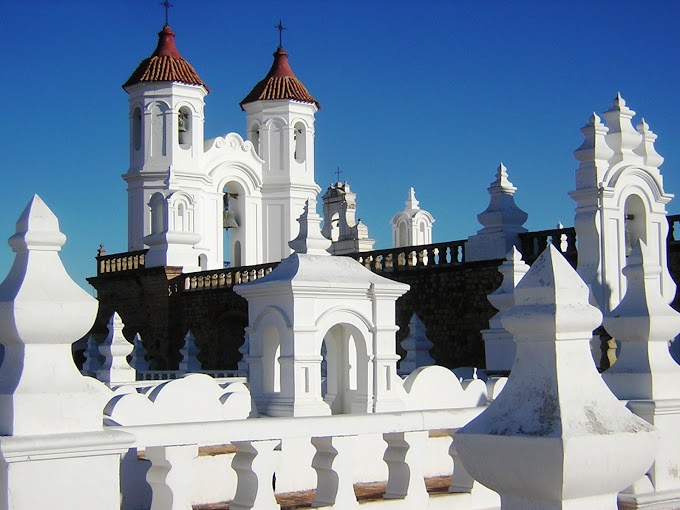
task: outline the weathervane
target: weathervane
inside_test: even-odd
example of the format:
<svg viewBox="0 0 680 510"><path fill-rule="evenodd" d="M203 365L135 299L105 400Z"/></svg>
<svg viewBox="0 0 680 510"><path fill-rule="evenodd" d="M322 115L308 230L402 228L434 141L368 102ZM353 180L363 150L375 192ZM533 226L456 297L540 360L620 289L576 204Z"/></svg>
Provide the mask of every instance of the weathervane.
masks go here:
<svg viewBox="0 0 680 510"><path fill-rule="evenodd" d="M165 0L159 4L165 8L165 26L169 26L168 16L169 12L169 8L173 7L173 4L170 3L169 0Z"/></svg>
<svg viewBox="0 0 680 510"><path fill-rule="evenodd" d="M286 28L282 23L282 22L280 19L278 25L274 26L279 30L279 48L282 48L282 33Z"/></svg>

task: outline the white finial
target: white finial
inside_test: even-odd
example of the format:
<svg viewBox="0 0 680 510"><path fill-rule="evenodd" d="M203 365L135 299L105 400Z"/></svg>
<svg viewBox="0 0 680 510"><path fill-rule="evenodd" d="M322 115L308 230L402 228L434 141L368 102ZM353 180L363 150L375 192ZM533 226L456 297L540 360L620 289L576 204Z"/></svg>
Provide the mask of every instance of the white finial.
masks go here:
<svg viewBox="0 0 680 510"><path fill-rule="evenodd" d="M97 378L103 382L110 386L120 383L136 381L136 371L127 361L127 357L133 350L133 346L124 336L122 331L124 326L122 321L118 313L114 312L110 318L108 326L109 332L107 338L99 347L99 351L104 358L104 362L101 368L97 372Z"/></svg>
<svg viewBox="0 0 680 510"><path fill-rule="evenodd" d="M401 343L402 348L406 351L406 357L400 362L399 375L406 375L411 373L420 367L434 365L435 361L430 354L433 344L426 336L426 327L420 318L414 313L411 318L409 324L409 334Z"/></svg>
<svg viewBox="0 0 680 510"><path fill-rule="evenodd" d="M466 469L475 480L500 494L502 508L616 508L616 494L644 475L656 455L657 433L653 426L630 412L606 387L592 360L589 346L593 329L600 324L602 313L588 303L589 289L571 266L550 244L515 289L515 306L504 313L500 323L514 335L517 352L512 374L502 392L482 413L456 433L456 448ZM518 451L513 468L509 470L500 460ZM601 466L626 466L603 473ZM586 445L598 444L597 452ZM598 483L589 483L593 476L598 477ZM621 448L621 441L625 441L626 448Z"/></svg>
<svg viewBox="0 0 680 510"><path fill-rule="evenodd" d="M179 370L185 373L192 373L199 372L202 367L200 362L197 357L199 352L199 350L196 344L193 332L190 330L186 333L184 345L180 351L182 355L182 360L179 365Z"/></svg>
<svg viewBox="0 0 680 510"><path fill-rule="evenodd" d="M132 354L132 365L136 372L149 370L149 363L146 359L147 351L143 344L143 342L139 333L136 333L133 339L133 344L134 348Z"/></svg>
<svg viewBox="0 0 680 510"><path fill-rule="evenodd" d="M618 91L616 96L612 102L612 106L620 109L626 106L626 102Z"/></svg>
<svg viewBox="0 0 680 510"><path fill-rule="evenodd" d="M643 158L645 165L657 168L663 164L664 158L656 152L655 145L654 146L657 136L650 128L643 117L635 129L642 135L643 140L634 151L635 153Z"/></svg>
<svg viewBox="0 0 680 510"><path fill-rule="evenodd" d="M9 239L9 243L16 255L11 270L0 286L0 341L5 347L4 361L0 367L0 435L23 435L101 430L102 394L108 391L104 386L83 377L74 364L70 344L86 335L94 322L98 305L97 301L74 282L66 272L58 253L67 238L59 230L58 219L41 199L35 194L16 223L16 234ZM47 377L46 368L58 377ZM35 388L45 388L44 392L37 392Z"/></svg>
<svg viewBox="0 0 680 510"><path fill-rule="evenodd" d="M298 219L300 226L299 235L293 240L288 243L291 249L300 254L318 255L329 256L330 254L327 250L333 243L322 235L320 227L321 219L316 210L316 198L310 197L305 204L304 210L302 214Z"/></svg>
<svg viewBox="0 0 680 510"><path fill-rule="evenodd" d="M406 209L412 210L419 209L418 204L419 206L419 201L417 200L415 196L415 192L413 187L410 187L409 192L409 196L406 202L405 201Z"/></svg>
<svg viewBox="0 0 680 510"><path fill-rule="evenodd" d="M606 138L608 146L615 152L609 164L612 165L629 158L639 159L633 152L638 146L642 140L642 136L634 129L631 120L634 116L635 112L626 106L625 101L618 92L616 97L612 102L612 107L602 114L609 128Z"/></svg>

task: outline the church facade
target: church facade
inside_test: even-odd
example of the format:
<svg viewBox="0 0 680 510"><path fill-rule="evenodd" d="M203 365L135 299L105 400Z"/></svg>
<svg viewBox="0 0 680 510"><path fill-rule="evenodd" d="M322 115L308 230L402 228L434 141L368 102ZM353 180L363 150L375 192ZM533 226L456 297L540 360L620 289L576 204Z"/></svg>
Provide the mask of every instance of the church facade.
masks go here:
<svg viewBox="0 0 680 510"><path fill-rule="evenodd" d="M287 242L297 235L297 222L306 201L321 191L314 179L314 120L320 106L290 68L286 51L278 46L270 71L239 104L246 114L247 140L234 133L204 141L205 98L209 90L192 66L177 50L174 31L167 24L160 33L157 48L150 57L142 61L123 87L129 95L130 129L130 167L124 175L128 194L128 250L135 251L146 249L146 267L181 266L185 272L224 268L227 259L232 266L252 265L281 260L291 253Z"/></svg>

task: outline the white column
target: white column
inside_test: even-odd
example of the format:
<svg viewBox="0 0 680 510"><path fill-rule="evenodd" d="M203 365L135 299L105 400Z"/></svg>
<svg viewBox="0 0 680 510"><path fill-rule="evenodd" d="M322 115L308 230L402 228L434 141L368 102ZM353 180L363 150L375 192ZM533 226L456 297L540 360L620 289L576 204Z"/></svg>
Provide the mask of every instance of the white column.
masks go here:
<svg viewBox="0 0 680 510"><path fill-rule="evenodd" d="M232 461L232 467L236 471L238 480L236 492L233 502L230 507L231 510L279 510L280 508L274 496L273 479L279 454L275 450L280 444L281 440L260 440L258 441L233 441L238 450Z"/></svg>
<svg viewBox="0 0 680 510"><path fill-rule="evenodd" d="M423 469L424 451L428 437L428 431L419 431L415 432L387 433L382 435L388 445L384 455L384 459L388 466L389 473L387 486L384 499L408 499L414 505L420 505L424 508L429 497L425 486Z"/></svg>
<svg viewBox="0 0 680 510"><path fill-rule="evenodd" d="M146 476L147 481L152 489L152 503L151 510L192 510L191 504L193 481L193 460L198 456L198 448L197 444L187 445L159 446L146 448L145 453L147 459L151 461L152 465Z"/></svg>
<svg viewBox="0 0 680 510"><path fill-rule="evenodd" d="M316 453L312 461L312 466L316 471L318 480L315 498L312 506L333 506L340 509L358 508L358 504L353 487L355 464L357 459L355 450L357 445L356 436L337 436L335 437L312 437L312 443L316 449Z"/></svg>

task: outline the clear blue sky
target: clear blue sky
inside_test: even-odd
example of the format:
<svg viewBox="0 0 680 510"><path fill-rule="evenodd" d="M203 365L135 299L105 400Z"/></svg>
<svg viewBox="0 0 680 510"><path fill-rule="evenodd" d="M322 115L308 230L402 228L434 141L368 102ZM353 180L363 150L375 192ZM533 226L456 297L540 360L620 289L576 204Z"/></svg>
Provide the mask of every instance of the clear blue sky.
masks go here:
<svg viewBox="0 0 680 510"><path fill-rule="evenodd" d="M630 105L659 136L656 150L667 159L662 169L667 192L680 193L680 74L679 1L504 1L295 0L277 1L175 0L169 16L179 50L211 88L206 107L206 136L210 138L233 131L244 134L244 115L237 104L268 71L279 37L274 27L280 17L287 28L283 37L293 70L322 106L316 122L316 181L325 191L338 165L358 196L358 213L381 249L391 245L390 217L403 207L409 185L415 187L421 205L435 216L434 241L466 238L480 228L475 216L488 205L487 190L500 160L504 162L517 189L516 202L530 215L525 227L534 230L573 224L573 202L567 194L573 187L576 162L571 153L581 142L580 129L593 111L605 111L618 90ZM0 45L2 52L3 113L0 134L4 182L0 237L10 238L15 222L33 193L38 193L58 216L68 240L61 254L69 273L81 284L96 272L94 257L101 242L110 254L127 250L125 182L120 178L128 166L128 103L121 85L140 62L153 52L164 15L158 0L76 1L4 0L0 20ZM0 276L8 271L14 256L6 244L0 251ZM669 204L670 213L680 212L679 198Z"/></svg>

